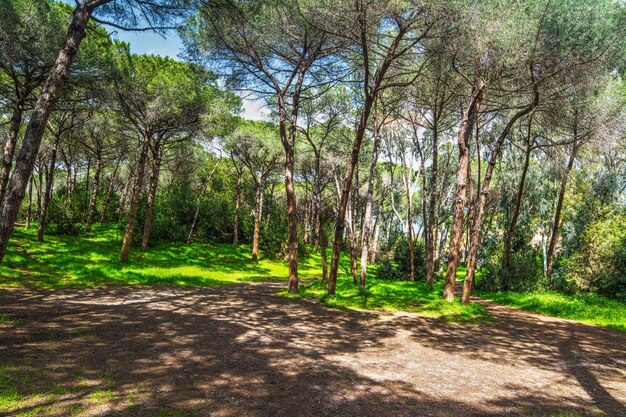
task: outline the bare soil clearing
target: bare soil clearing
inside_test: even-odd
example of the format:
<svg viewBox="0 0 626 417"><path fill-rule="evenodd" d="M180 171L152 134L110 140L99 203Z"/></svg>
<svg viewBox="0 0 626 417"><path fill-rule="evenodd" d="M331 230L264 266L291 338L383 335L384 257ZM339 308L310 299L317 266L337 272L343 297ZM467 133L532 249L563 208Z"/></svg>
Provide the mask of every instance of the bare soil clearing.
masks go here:
<svg viewBox="0 0 626 417"><path fill-rule="evenodd" d="M0 290L0 315L10 318L0 323L0 363L7 374L20 383L16 388L26 399L3 411L12 416L27 413L56 416L77 415L121 416L186 415L213 416L472 416L506 415L523 416L585 415L626 416L626 332L536 315L481 300L495 318L488 324L450 324L439 319L400 313L329 309L316 302L275 297L284 283L260 283L209 287L103 287L92 289L45 290L20 288Z"/></svg>

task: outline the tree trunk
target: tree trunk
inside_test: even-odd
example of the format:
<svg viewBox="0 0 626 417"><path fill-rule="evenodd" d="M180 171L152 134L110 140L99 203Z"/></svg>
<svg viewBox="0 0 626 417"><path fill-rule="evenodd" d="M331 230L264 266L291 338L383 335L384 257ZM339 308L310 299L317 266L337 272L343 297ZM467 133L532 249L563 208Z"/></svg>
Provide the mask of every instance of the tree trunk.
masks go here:
<svg viewBox="0 0 626 417"><path fill-rule="evenodd" d="M370 261L373 265L376 263L378 251L380 231L381 225L383 221L382 214L382 207L379 207L378 212L376 218L374 229L372 247L370 253Z"/></svg>
<svg viewBox="0 0 626 417"><path fill-rule="evenodd" d="M38 218L41 212L41 208L43 191L43 170L41 160L39 161L38 174L37 196L37 216Z"/></svg>
<svg viewBox="0 0 626 417"><path fill-rule="evenodd" d="M255 198L255 217L253 234L252 251L252 262L258 262L259 239L260 235L260 229L264 199L265 179L260 177L257 187Z"/></svg>
<svg viewBox="0 0 626 417"><path fill-rule="evenodd" d="M326 284L328 279L327 270L327 255L326 251L327 247L326 241L326 237L322 227L320 230L319 238L322 268L322 284Z"/></svg>
<svg viewBox="0 0 626 417"><path fill-rule="evenodd" d="M90 18L94 6L88 7L84 4L79 4L75 10L64 44L59 51L55 63L50 71L43 89L36 102L32 115L25 133L22 147L16 159L16 165L8 185L0 221L0 263L4 257L9 238L13 230L20 206L25 194L27 183L33 171L34 166L49 115L58 99L69 74L70 68L78 50L80 43L84 37L87 24Z"/></svg>
<svg viewBox="0 0 626 417"><path fill-rule="evenodd" d="M579 144L575 143L572 146L572 150L570 154L567 166L562 179L560 190L558 196L552 228L552 231L547 253L546 268L546 274L548 278L551 278L553 271L553 260L558 240L559 230L564 197L566 191L568 178L577 154Z"/></svg>
<svg viewBox="0 0 626 417"><path fill-rule="evenodd" d="M355 215L354 202L352 199L349 204L347 216L348 219L347 224L348 238L350 261L350 272L353 278L353 282L356 286L358 283L357 265L356 252L357 242L356 238Z"/></svg>
<svg viewBox="0 0 626 417"><path fill-rule="evenodd" d="M153 216L154 203L156 196L159 178L161 161L161 149L159 141L158 139L153 146L152 154L151 175L149 181L149 187L144 224L141 248L142 252L146 252L148 247L152 224Z"/></svg>
<svg viewBox="0 0 626 417"><path fill-rule="evenodd" d="M482 220L486 204L491 181L497 160L501 149L512 128L519 119L529 113L538 105L539 99L537 91L535 90L534 100L530 105L516 113L509 121L499 136L492 151L486 171L485 176L480 189L480 193L474 215L474 220L472 224L469 251L469 256L466 275L463 288L462 303L466 305L470 303L470 296L475 274L475 265Z"/></svg>
<svg viewBox="0 0 626 417"><path fill-rule="evenodd" d="M431 179L429 194L428 214L427 218L425 235L427 236L426 243L426 280L428 285L432 286L434 274L436 243L436 237L434 232L435 224L437 196L438 155L438 130L436 121L433 128L433 138L432 142L433 152L433 157Z"/></svg>
<svg viewBox="0 0 626 417"><path fill-rule="evenodd" d="M39 217L39 222L38 226L37 239L38 242L43 242L45 224L47 213L51 200L54 181L54 173L56 162L56 156L60 137L57 137L54 143L51 151L49 168L47 169L46 184L42 207Z"/></svg>
<svg viewBox="0 0 626 417"><path fill-rule="evenodd" d="M2 205L6 192L11 170L15 148L17 141L21 124L23 111L23 100L20 99L15 105L12 116L8 133L5 142L3 152L2 163L0 171L0 208Z"/></svg>
<svg viewBox="0 0 626 417"><path fill-rule="evenodd" d="M28 230L30 229L30 226L32 214L32 203L33 183L34 179L32 175L29 182L28 199L27 214L26 216L25 229Z"/></svg>
<svg viewBox="0 0 626 417"><path fill-rule="evenodd" d="M403 172L404 181L407 200L407 233L409 249L409 258L410 270L409 281L415 281L415 272L414 249L413 224L412 211L412 194L410 188L410 179L408 170L411 168L407 166L406 159L406 155L404 155L403 158L404 163Z"/></svg>
<svg viewBox="0 0 626 417"><path fill-rule="evenodd" d="M511 265L512 247L512 243L520 212L523 193L524 192L525 182L529 166L530 158L532 147L530 141L527 145L525 152L525 156L523 168L516 195L514 207L509 227L506 235L504 259L503 264L505 271L509 270Z"/></svg>
<svg viewBox="0 0 626 417"><path fill-rule="evenodd" d="M105 218L107 210L109 206L113 191L113 187L115 179L120 163L121 157L117 162L114 170L111 175L109 185L103 206L102 212L100 218L100 224L104 223Z"/></svg>
<svg viewBox="0 0 626 417"><path fill-rule="evenodd" d="M321 208L321 158L320 151L315 151L315 174L314 183L313 200L314 210L315 232L314 251L317 251L320 243L320 234L322 233Z"/></svg>
<svg viewBox="0 0 626 417"><path fill-rule="evenodd" d="M101 170L102 168L102 160L101 153L98 151L95 168L94 179L89 205L89 209L86 229L86 233L90 233L91 231L94 220L96 213L97 195L99 190Z"/></svg>
<svg viewBox="0 0 626 417"><path fill-rule="evenodd" d="M128 263L130 249L132 241L132 237L136 221L136 217L141 197L141 193L143 182L144 173L147 156L149 142L151 138L151 134L145 133L139 148L139 157L137 163L135 180L131 195L131 199L126 228L124 233L120 258L120 263Z"/></svg>
<svg viewBox="0 0 626 417"><path fill-rule="evenodd" d="M241 192L243 176L241 171L237 170L236 194L235 199L234 221L233 234L233 245L235 248L238 246L239 224L239 215L241 204Z"/></svg>
<svg viewBox="0 0 626 417"><path fill-rule="evenodd" d="M456 193L456 198L453 205L453 214L449 247L448 266L446 273L446 282L443 294L443 298L450 302L454 300L454 291L459 252L463 230L463 222L466 199L467 177L467 171L469 164L469 145L473 130L473 126L478 116L483 94L483 88L480 86L474 86L470 102L463 116L458 136L459 160L457 170Z"/></svg>
<svg viewBox="0 0 626 417"><path fill-rule="evenodd" d="M328 286L328 294L331 295L335 294L336 288L336 282L342 243L345 229L345 222L346 212L352 184L353 175L358 163L359 154L367 123L375 97L367 93L363 110L361 113L358 126L355 137L344 179L343 187L341 193L336 222Z"/></svg>
<svg viewBox="0 0 626 417"><path fill-rule="evenodd" d="M368 181L368 186L363 226L363 233L359 282L359 292L363 293L365 288L367 268L367 264L369 257L369 251L372 223L373 201L374 188L376 175L378 154L379 154L380 140L380 136L378 133L376 123L376 110L374 110L374 125L375 134Z"/></svg>

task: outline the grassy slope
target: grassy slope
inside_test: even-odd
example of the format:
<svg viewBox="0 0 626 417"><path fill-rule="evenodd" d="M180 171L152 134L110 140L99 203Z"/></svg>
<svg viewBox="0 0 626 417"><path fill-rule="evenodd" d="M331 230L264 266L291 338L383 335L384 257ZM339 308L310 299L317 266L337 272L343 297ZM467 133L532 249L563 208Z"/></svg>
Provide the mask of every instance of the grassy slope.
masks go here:
<svg viewBox="0 0 626 417"><path fill-rule="evenodd" d="M123 265L119 263L119 256L121 237L116 230L109 227L96 229L90 239L65 236L47 236L43 245L36 242L36 228L28 231L21 229L15 231L10 243L8 253L0 267L0 286L28 285L51 288L78 287L89 287L106 284L139 284L194 285L203 286L247 281L276 280L282 279L288 275L288 267L284 262L262 259L257 264L250 261L250 246L242 245L235 250L232 245L196 243L188 245L182 243L157 245L144 254L133 246L129 264ZM299 267L300 275L303 279L315 277L321 274L318 255L313 255L300 261Z"/></svg>
<svg viewBox="0 0 626 417"><path fill-rule="evenodd" d="M537 293L519 293L513 292L497 293L480 292L479 296L496 302L529 311L555 317L570 319L585 323L620 329L626 331L626 304L622 302L611 300L595 295L565 295L553 292Z"/></svg>

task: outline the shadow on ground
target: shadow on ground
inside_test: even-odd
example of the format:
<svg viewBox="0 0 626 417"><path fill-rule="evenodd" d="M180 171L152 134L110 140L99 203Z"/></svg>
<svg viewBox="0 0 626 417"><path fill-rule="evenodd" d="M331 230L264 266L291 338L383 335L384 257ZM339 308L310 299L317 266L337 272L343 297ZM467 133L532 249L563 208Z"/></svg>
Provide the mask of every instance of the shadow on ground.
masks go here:
<svg viewBox="0 0 626 417"><path fill-rule="evenodd" d="M452 324L436 319L400 313L378 313L350 310L331 310L313 301L284 299L274 296L282 284L266 283L201 288L193 287L102 287L91 289L42 290L18 288L0 292L0 391L0 413L60 416L72 415L193 416L383 416L590 415L625 416L626 374L623 332L555 319L550 319L487 303L495 318L492 323Z"/></svg>

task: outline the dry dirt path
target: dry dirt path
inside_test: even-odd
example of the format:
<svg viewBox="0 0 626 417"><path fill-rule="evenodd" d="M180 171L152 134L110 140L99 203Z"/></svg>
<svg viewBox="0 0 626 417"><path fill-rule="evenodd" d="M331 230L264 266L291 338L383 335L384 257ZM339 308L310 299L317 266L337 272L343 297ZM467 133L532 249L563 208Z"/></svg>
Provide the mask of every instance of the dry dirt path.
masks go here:
<svg viewBox="0 0 626 417"><path fill-rule="evenodd" d="M41 411L44 415L239 416L480 416L495 415L550 416L626 416L626 332L535 315L484 301L495 320L486 324L449 324L437 319L404 314L329 309L313 301L283 299L275 296L281 285L263 283L202 288L118 287L45 291L29 289L0 290L0 314L11 318L0 325L0 365L21 380L20 393L37 396L12 408L8 415Z"/></svg>

